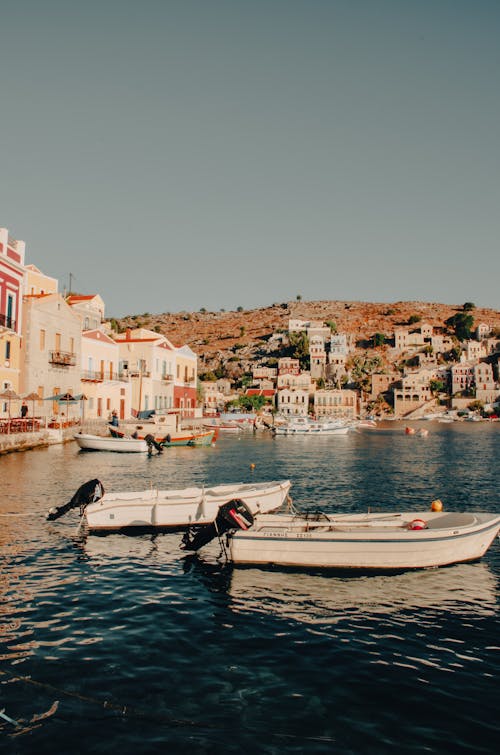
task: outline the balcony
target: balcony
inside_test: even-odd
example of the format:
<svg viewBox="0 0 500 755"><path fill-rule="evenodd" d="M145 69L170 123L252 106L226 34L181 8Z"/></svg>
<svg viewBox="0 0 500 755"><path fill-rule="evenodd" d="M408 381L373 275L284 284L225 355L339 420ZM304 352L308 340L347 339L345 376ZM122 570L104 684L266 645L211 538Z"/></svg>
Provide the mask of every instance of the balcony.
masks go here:
<svg viewBox="0 0 500 755"><path fill-rule="evenodd" d="M173 382L174 380L174 375L172 374L163 374L161 377L162 381L167 382Z"/></svg>
<svg viewBox="0 0 500 755"><path fill-rule="evenodd" d="M121 373L105 371L104 372L99 370L100 371L82 371L81 376L81 381L92 382L116 381L124 379L123 378Z"/></svg>
<svg viewBox="0 0 500 755"><path fill-rule="evenodd" d="M0 329L4 329L16 332L16 327L17 323L14 319L4 314L0 314Z"/></svg>
<svg viewBox="0 0 500 755"><path fill-rule="evenodd" d="M49 363L54 365L66 367L76 366L76 354L72 352L56 351L49 351Z"/></svg>

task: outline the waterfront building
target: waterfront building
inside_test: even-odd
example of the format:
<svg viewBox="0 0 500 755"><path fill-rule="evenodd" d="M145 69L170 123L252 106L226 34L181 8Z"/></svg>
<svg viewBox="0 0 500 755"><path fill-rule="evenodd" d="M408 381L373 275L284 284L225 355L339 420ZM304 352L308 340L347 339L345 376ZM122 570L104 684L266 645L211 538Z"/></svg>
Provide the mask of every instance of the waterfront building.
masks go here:
<svg viewBox="0 0 500 755"><path fill-rule="evenodd" d="M450 369L451 377L451 394L468 392L471 390L474 383L475 376L474 365L464 361L457 364L452 365Z"/></svg>
<svg viewBox="0 0 500 755"><path fill-rule="evenodd" d="M309 403L309 391L302 389L293 389L285 388L277 391L277 409L279 413L289 416L307 416Z"/></svg>
<svg viewBox="0 0 500 755"><path fill-rule="evenodd" d="M314 396L314 412L317 418L322 417L331 417L347 419L355 419L359 414L359 398L356 390L344 389L316 389Z"/></svg>
<svg viewBox="0 0 500 755"><path fill-rule="evenodd" d="M481 401L485 404L491 404L495 402L498 397L500 392L499 387L495 382L493 370L493 365L488 362L482 361L474 366L474 374L475 396L476 400Z"/></svg>
<svg viewBox="0 0 500 755"><path fill-rule="evenodd" d="M120 420L128 419L131 415L132 405L131 384L129 378L121 375L119 371L120 359L120 348L117 342L99 329L82 332L81 361L81 391L86 397L83 407L86 419L99 418L108 418L112 411L116 411Z"/></svg>
<svg viewBox="0 0 500 755"><path fill-rule="evenodd" d="M129 380L131 385L131 412L135 417L140 412L154 411L158 414L165 414L174 409L174 387L176 367L176 349L165 336L146 329L129 329L124 333L115 335L115 340L119 347L119 373L121 378Z"/></svg>
<svg viewBox="0 0 500 755"><path fill-rule="evenodd" d="M429 401L433 400L433 396L430 386L430 380L437 379L446 380L447 370L444 368L435 369L423 369L416 372L407 373L393 389L393 398L394 412L395 416L402 416L408 413L424 407Z"/></svg>
<svg viewBox="0 0 500 755"><path fill-rule="evenodd" d="M25 243L10 236L6 228L0 228L0 393L9 388L18 394L20 387L21 353L20 355L22 327L22 297L25 271L24 266ZM7 416L9 411L9 402L1 402L0 407L0 416Z"/></svg>
<svg viewBox="0 0 500 755"><path fill-rule="evenodd" d="M24 394L37 393L42 399L63 394L79 395L81 390L81 334L80 319L59 293L46 293L23 296L23 337L21 353L21 390ZM40 401L37 408L37 414L51 416L63 411L57 401Z"/></svg>

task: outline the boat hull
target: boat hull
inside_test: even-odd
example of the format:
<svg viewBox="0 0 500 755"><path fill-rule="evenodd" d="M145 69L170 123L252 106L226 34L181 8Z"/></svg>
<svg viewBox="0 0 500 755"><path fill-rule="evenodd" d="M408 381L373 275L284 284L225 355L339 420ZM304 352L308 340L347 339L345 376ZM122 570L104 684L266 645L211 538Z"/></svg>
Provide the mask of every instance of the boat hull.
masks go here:
<svg viewBox="0 0 500 755"><path fill-rule="evenodd" d="M148 448L145 440L131 438L117 437L105 437L86 434L77 434L74 437L81 450L90 451L107 451L127 453L142 453L147 452Z"/></svg>
<svg viewBox="0 0 500 755"><path fill-rule="evenodd" d="M229 557L235 564L276 565L291 567L371 570L390 571L441 566L480 559L498 534L500 527L500 516L485 514L443 514L439 512L409 512L388 517L347 519L330 517L313 523L302 518L284 516L258 517L256 526L247 531L237 532L230 536ZM415 530L409 528L411 520L424 518L428 528Z"/></svg>
<svg viewBox="0 0 500 755"><path fill-rule="evenodd" d="M241 499L247 504L253 514L264 513L276 510L283 504L290 488L290 480L267 483L220 485L208 489L198 488L189 488L182 490L149 490L137 492L107 493L97 502L88 505L85 512L88 529L94 531L112 531L132 529L184 529L194 525L210 524L215 518L221 505L233 499Z"/></svg>

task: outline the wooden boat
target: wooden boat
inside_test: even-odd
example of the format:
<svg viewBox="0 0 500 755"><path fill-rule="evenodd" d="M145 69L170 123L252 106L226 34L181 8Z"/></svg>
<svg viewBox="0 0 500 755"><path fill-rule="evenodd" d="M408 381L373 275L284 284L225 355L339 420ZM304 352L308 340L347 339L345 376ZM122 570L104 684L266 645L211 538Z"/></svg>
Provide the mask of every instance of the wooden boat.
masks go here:
<svg viewBox="0 0 500 755"><path fill-rule="evenodd" d="M270 514L257 516L253 525L245 530L238 530L228 536L229 558L234 564L271 564L294 567L376 570L400 570L440 566L476 560L482 557L500 531L500 514L468 512L413 511L415 512L317 515Z"/></svg>
<svg viewBox="0 0 500 755"><path fill-rule="evenodd" d="M105 493L102 484L99 480L92 480L80 487L68 504L50 510L47 519L57 519L72 508L79 507L90 531L110 531L136 529L184 529L193 525L206 525L214 521L221 506L230 501L237 500L244 503L252 514L264 513L276 510L283 504L288 494L291 484L289 480L268 482L224 484L210 487L189 487L184 489L164 490L153 489L135 492L115 492Z"/></svg>
<svg viewBox="0 0 500 755"><path fill-rule="evenodd" d="M74 437L80 449L87 451L105 451L135 453L143 453L148 451L148 446L145 440L126 437L106 437L88 434L78 433Z"/></svg>

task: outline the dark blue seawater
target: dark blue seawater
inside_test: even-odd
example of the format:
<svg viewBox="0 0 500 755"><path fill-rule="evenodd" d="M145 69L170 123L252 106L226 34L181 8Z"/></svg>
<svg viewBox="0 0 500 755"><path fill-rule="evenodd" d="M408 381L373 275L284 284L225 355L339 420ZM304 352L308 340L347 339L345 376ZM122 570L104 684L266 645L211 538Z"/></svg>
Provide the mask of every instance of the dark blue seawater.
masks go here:
<svg viewBox="0 0 500 755"><path fill-rule="evenodd" d="M8 753L190 753L488 753L498 750L499 599L500 545L497 540L480 563L386 576L353 576L226 567L210 553L194 557L181 551L179 534L80 536L77 511L56 522L45 522L47 508L66 502L83 482L97 476L108 490L179 487L196 484L291 478L293 502L300 508L351 511L426 507L439 496L448 510L499 510L498 479L500 424L427 424L428 438L407 437L401 424L387 424L385 429L339 437L274 439L266 434L221 438L214 448L171 448L158 457L78 452L74 444L0 457L0 710L19 723L18 727L0 718L0 751Z"/></svg>

